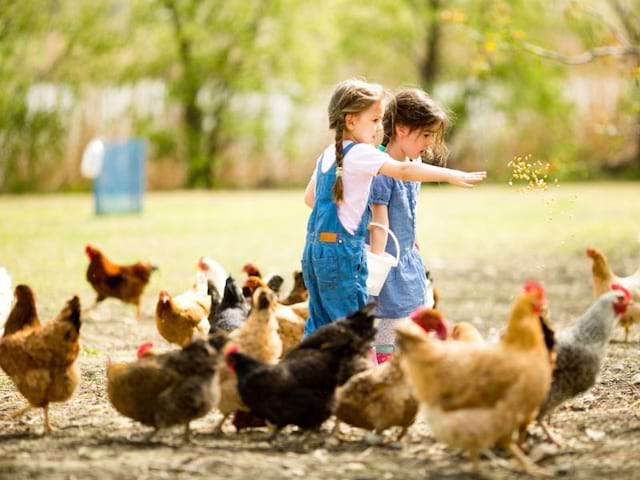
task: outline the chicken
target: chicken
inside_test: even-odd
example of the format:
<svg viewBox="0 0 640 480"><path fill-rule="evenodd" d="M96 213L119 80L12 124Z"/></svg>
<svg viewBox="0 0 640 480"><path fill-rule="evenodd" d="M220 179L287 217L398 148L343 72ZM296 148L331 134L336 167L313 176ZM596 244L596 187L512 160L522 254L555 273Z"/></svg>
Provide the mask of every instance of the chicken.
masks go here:
<svg viewBox="0 0 640 480"><path fill-rule="evenodd" d="M110 297L119 299L123 302L136 305L138 319L142 318L142 298L143 291L150 279L151 273L158 268L148 262L141 261L134 264L124 266L113 264L99 249L87 244L85 251L90 261L86 274L87 279L97 294L95 305Z"/></svg>
<svg viewBox="0 0 640 480"><path fill-rule="evenodd" d="M596 300L585 313L568 328L556 335L556 364L553 373L551 388L544 402L540 408L537 418L548 437L555 443L560 444L548 427L546 420L550 418L555 408L570 399L585 392L593 386L600 371L606 348L612 334L616 321L620 319L628 309L631 296L629 291L620 285L614 284L611 291L605 293Z"/></svg>
<svg viewBox="0 0 640 480"><path fill-rule="evenodd" d="M178 425L184 425L184 440L188 443L190 436L190 421L205 416L219 401L219 390L216 373L221 350L226 342L226 335L216 334L206 339L197 339L181 349L161 354L155 354L148 349L153 346L147 343L138 349L138 360L128 363L107 363L107 394L112 405L122 415L154 428L151 437L160 429Z"/></svg>
<svg viewBox="0 0 640 480"><path fill-rule="evenodd" d="M542 287L533 281L525 285L525 292L517 297L512 308L506 331L499 343L493 345L461 342L443 342L430 338L412 321L401 321L396 325L396 334L399 350L402 356L401 365L419 401L424 403L428 421L435 438L453 448L462 448L469 453L475 470L479 468L478 459L480 452L496 444L503 446L515 455L529 473L536 472L537 468L513 441L513 434L530 418L543 402L549 390L551 379L551 367L540 318L544 294Z"/></svg>
<svg viewBox="0 0 640 480"><path fill-rule="evenodd" d="M198 272L193 288L173 298L166 290L160 292L156 310L156 326L162 337L169 342L182 346L189 344L195 336L206 337L210 329L208 317L210 312L211 297L207 294L207 280L202 272Z"/></svg>
<svg viewBox="0 0 640 480"><path fill-rule="evenodd" d="M224 291L227 275L225 269L216 261L209 257L203 256L198 260L198 270L204 273L207 279L208 284L210 284L212 291L214 288L218 295ZM214 302L215 304L215 297Z"/></svg>
<svg viewBox="0 0 640 480"><path fill-rule="evenodd" d="M6 269L4 267L0 267L0 331L4 328L5 323L11 310L13 297L12 290L12 280Z"/></svg>
<svg viewBox="0 0 640 480"><path fill-rule="evenodd" d="M303 429L317 429L331 414L335 388L356 373L355 367L361 365L360 358L366 358L368 349L375 335L374 319L370 312L374 306L370 305L350 315L346 318L320 328L293 349L277 365L272 365L240 352L232 343L225 352L226 364L236 373L238 389L243 400L253 413L265 419L275 427L274 436L286 425L296 425Z"/></svg>
<svg viewBox="0 0 640 480"><path fill-rule="evenodd" d="M261 272L253 263L248 263L243 266L242 271L247 274L248 278L252 277L256 277L264 280L264 284L270 288L274 292L279 295L281 288L284 283L284 278L278 274L269 274L264 279ZM247 298L251 298L253 292L257 286L256 284L252 287L245 285L243 288L243 293Z"/></svg>
<svg viewBox="0 0 640 480"><path fill-rule="evenodd" d="M301 271L295 271L293 275L294 279L294 284L292 289L289 294L285 299L281 301L281 304L286 305L290 305L308 301L309 293L304 282L303 275Z"/></svg>
<svg viewBox="0 0 640 480"><path fill-rule="evenodd" d="M32 289L25 285L18 285L15 290L14 294L16 299L16 303L10 313L4 327L3 338L24 329L31 328L40 328L40 324L35 298Z"/></svg>
<svg viewBox="0 0 640 480"><path fill-rule="evenodd" d="M34 312L33 294L29 288L20 284L16 289L17 301L12 313L19 309L32 313L23 316L24 327L14 331L8 328L0 341L0 366L12 380L20 392L28 401L29 405L15 413L14 417L20 416L33 408L44 408L44 431L49 433L52 429L49 419L49 404L55 402L63 402L69 399L79 383L79 373L75 363L79 353L79 336L81 324L80 315L81 310L79 298L75 296L68 300L59 314L51 321L41 327ZM28 302L26 309L22 302Z"/></svg>
<svg viewBox="0 0 640 480"><path fill-rule="evenodd" d="M230 332L242 326L248 316L249 310L244 299L242 292L235 282L235 280L230 275L226 280L223 297L220 303L215 311L211 310L209 318L210 328L211 333L217 330L221 330L226 332Z"/></svg>
<svg viewBox="0 0 640 480"><path fill-rule="evenodd" d="M587 255L593 260L592 273L592 277L594 296L596 298L609 291L613 283L621 285L631 292L634 303L630 305L626 312L620 319L620 325L624 328L625 334L625 342L628 342L630 328L635 323L640 323L640 268L632 275L625 277L619 277L612 272L606 257L601 251L595 248L587 248Z"/></svg>
<svg viewBox="0 0 640 480"><path fill-rule="evenodd" d="M280 335L283 345L283 353L286 353L300 342L304 334L305 323L308 317L308 302L304 302L291 305L284 305L278 302L275 309L275 315L278 322L278 334ZM253 292L258 287L270 288L260 277L254 276L250 276L245 283L243 290L245 292Z"/></svg>
<svg viewBox="0 0 640 480"><path fill-rule="evenodd" d="M460 322L453 325L450 338L454 340L460 341L468 343L477 343L481 344L485 343L485 340L477 329L473 324L466 322Z"/></svg>
<svg viewBox="0 0 640 480"><path fill-rule="evenodd" d="M414 423L418 408L418 404L400 366L401 354L392 355L391 360L352 376L345 384L337 389L334 412L337 418L334 432L339 433L340 422L344 422L356 427L375 431L378 435L388 428L398 426L402 428L396 440L400 440L406 433L409 427ZM438 311L420 307L409 317L427 332L434 331L442 341L446 338L446 325L442 316Z"/></svg>
<svg viewBox="0 0 640 480"><path fill-rule="evenodd" d="M261 287L254 292L252 303L252 310L244 324L229 335L230 339L239 351L247 354L265 363L275 363L282 353L282 342L278 334L278 324L274 313L276 306L276 296L270 289ZM218 408L223 416L215 428L215 432L220 433L225 421L230 415L239 410L248 410L238 392L236 375L227 368L222 368L220 375L220 382L221 396Z"/></svg>

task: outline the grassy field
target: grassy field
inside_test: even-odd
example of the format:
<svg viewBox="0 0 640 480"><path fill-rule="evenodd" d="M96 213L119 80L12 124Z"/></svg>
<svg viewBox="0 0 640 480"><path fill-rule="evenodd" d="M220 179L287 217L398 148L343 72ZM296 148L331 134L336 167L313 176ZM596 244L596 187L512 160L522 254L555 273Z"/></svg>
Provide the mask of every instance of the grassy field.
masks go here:
<svg viewBox="0 0 640 480"><path fill-rule="evenodd" d="M209 255L221 262L229 272L237 274L245 262L254 261L266 271L280 271L289 280L290 272L298 268L304 240L308 208L302 204L300 191L243 191L239 192L198 192L152 193L146 196L144 213L139 215L94 216L91 195L0 196L0 264L8 268L15 281L32 284L47 307L50 300L75 293L88 300L93 296L84 276L87 260L82 250L87 242L95 243L118 263L148 258L161 267L150 289L159 287L180 291L190 282L196 260L201 255ZM430 267L436 271L465 266L517 262L521 271L530 276L543 276L547 263L560 263L568 256L581 255L587 245L600 246L625 269L625 259L640 257L640 183L610 184L561 185L548 191L522 191L515 188L489 185L467 190L445 186L425 185L419 203L418 238Z"/></svg>
<svg viewBox="0 0 640 480"><path fill-rule="evenodd" d="M255 191L247 192L185 192L148 194L143 215L95 217L91 195L0 196L0 264L7 267L15 282L33 285L43 319L51 318L71 293L78 293L86 307L95 297L84 277L87 264L84 247L88 241L96 244L118 263L148 258L161 267L144 293L145 320L136 322L133 308L111 299L82 317L80 367L83 376L75 395L67 402L51 407L55 433L42 437L42 412L34 411L17 421L4 416L24 403L8 376L0 373L0 479L95 479L222 478L226 480L299 478L386 479L465 478L466 458L436 442L423 422L413 426L402 445L376 446L363 441L363 432L350 428L345 442L330 437L331 422L307 440L289 431L275 444L265 441L266 431L235 432L230 428L222 438L211 433L219 414L213 413L193 423L194 441L183 446L180 433L170 430L150 443L141 439L149 430L115 413L105 392L105 362L131 359L139 343L150 339L161 349L172 348L157 334L153 313L159 290L183 291L190 285L199 255L211 255L239 278L242 264L253 260L266 271L279 271L286 277L299 266L308 210L301 201L302 191ZM507 319L511 299L528 277L542 280L548 293L552 321L558 329L581 314L592 302L590 263L583 252L587 246L599 246L608 254L617 273L632 273L640 262L640 184L605 184L562 185L549 191L520 192L513 188L488 185L470 191L444 186L424 186L420 201L418 237L441 296L441 308L449 321L471 320L484 334L495 338ZM635 326L629 344L620 343L621 329L617 327L598 382L588 394L566 404L555 414L553 426L568 441L564 448L538 450L537 462L551 474L579 480L615 475L618 479L635 478L640 467L640 388L635 379L640 377L639 326ZM484 462L486 474L495 479L525 478L513 463ZM536 431L527 446L535 452L542 440Z"/></svg>

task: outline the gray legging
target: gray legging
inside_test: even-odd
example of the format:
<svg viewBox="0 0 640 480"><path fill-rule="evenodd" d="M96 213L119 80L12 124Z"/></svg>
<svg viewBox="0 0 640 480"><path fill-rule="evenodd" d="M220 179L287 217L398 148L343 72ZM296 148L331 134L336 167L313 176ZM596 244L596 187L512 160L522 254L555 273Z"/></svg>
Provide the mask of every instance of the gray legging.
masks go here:
<svg viewBox="0 0 640 480"><path fill-rule="evenodd" d="M402 320L402 318L381 318L377 324L377 332L375 340L376 353L392 353L395 349L395 339L394 326L396 322Z"/></svg>

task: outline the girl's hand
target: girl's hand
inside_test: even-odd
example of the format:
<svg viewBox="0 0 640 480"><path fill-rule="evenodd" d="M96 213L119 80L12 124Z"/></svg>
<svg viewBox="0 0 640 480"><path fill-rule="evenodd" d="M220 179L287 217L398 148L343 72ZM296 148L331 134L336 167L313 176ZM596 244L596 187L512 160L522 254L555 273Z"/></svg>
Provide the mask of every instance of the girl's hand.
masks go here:
<svg viewBox="0 0 640 480"><path fill-rule="evenodd" d="M468 188L472 188L474 184L479 183L485 179L487 175L486 171L472 172L466 172L458 170L451 170L452 175L449 181L450 184L462 187Z"/></svg>

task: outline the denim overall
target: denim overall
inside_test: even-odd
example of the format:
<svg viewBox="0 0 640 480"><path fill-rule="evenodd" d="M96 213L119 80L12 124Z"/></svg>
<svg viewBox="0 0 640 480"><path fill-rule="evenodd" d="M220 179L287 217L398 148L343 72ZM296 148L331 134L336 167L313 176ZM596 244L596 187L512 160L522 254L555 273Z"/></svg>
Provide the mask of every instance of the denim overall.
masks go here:
<svg viewBox="0 0 640 480"><path fill-rule="evenodd" d="M427 291L427 282L425 270L421 255L415 245L416 239L416 208L420 187L420 182L406 182L384 176L376 176L373 181L370 198L370 203L388 205L389 228L397 236L400 247L400 257L398 267L392 268L378 298L378 305L375 314L382 318L398 318L407 316L419 306L425 304L425 298ZM395 243L389 240L385 249L390 255L396 256Z"/></svg>
<svg viewBox="0 0 640 480"><path fill-rule="evenodd" d="M360 309L366 304L367 298L366 282L367 270L365 248L365 238L370 217L369 209L367 208L355 233L351 234L344 228L339 219L337 206L333 201L332 191L336 176L336 166L335 162L327 172L322 173L322 157L317 165L316 178L315 203L308 221L307 234L302 260L302 268L304 280L309 292L309 315L304 332L306 336L322 326L328 324ZM342 158L346 156L355 143L350 143L344 149Z"/></svg>

